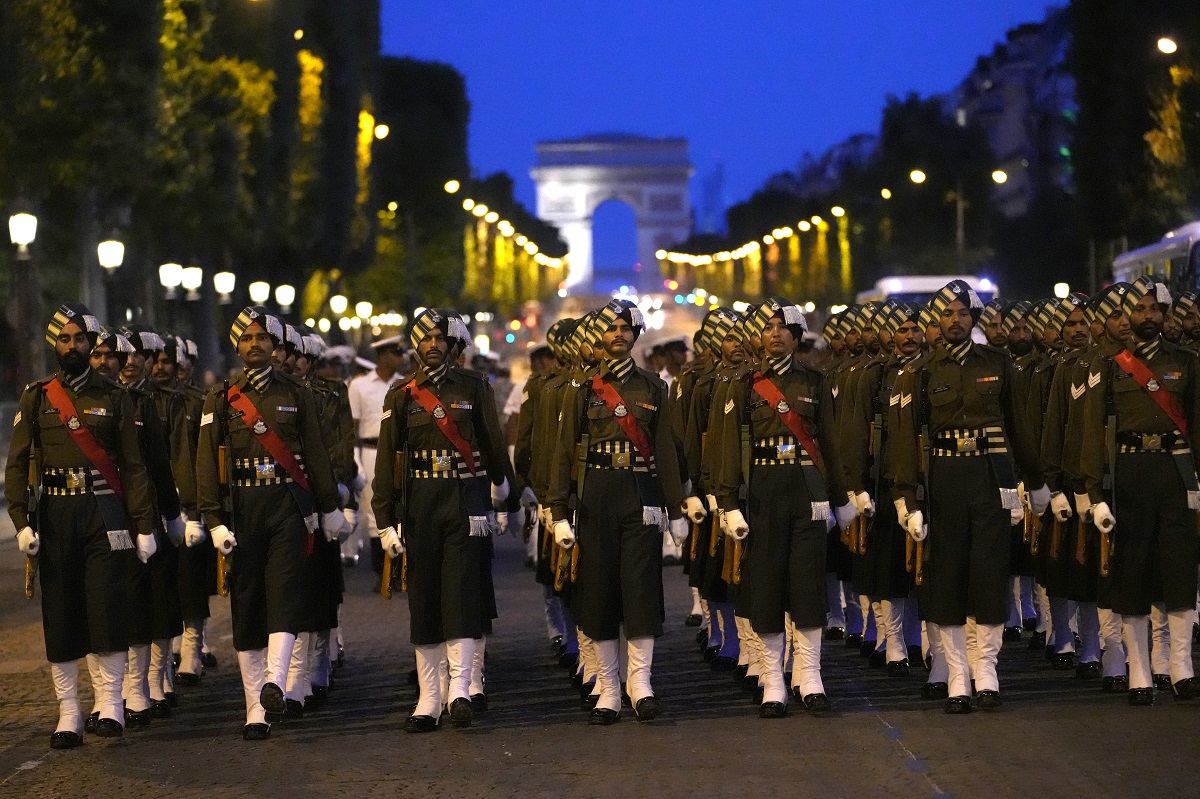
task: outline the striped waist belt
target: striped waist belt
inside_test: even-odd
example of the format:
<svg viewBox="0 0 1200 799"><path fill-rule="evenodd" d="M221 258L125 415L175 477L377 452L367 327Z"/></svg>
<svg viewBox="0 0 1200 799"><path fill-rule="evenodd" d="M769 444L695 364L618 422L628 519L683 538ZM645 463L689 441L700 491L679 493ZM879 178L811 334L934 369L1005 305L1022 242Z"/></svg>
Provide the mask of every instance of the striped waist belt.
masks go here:
<svg viewBox="0 0 1200 799"><path fill-rule="evenodd" d="M616 441L607 441L590 448L587 454L586 462L589 467L605 469L627 469L639 472L654 472L653 459L648 465L638 450L630 442Z"/></svg>
<svg viewBox="0 0 1200 799"><path fill-rule="evenodd" d="M986 427L984 428L966 428L943 431L934 437L933 442L932 455L942 457L974 457L989 454L999 454L1009 452L1002 428L998 427Z"/></svg>
<svg viewBox="0 0 1200 799"><path fill-rule="evenodd" d="M1175 431L1167 433L1140 433L1134 432L1118 433L1116 437L1119 452L1123 454L1147 452L1165 452L1175 454L1182 454L1189 451L1188 442L1180 432Z"/></svg>
<svg viewBox="0 0 1200 799"><path fill-rule="evenodd" d="M291 478L283 468L271 458L255 458L251 459L235 459L233 474L235 487L247 487L267 485L281 485L292 482Z"/></svg>
<svg viewBox="0 0 1200 799"><path fill-rule="evenodd" d="M447 479L453 478L468 479L473 477L462 455L453 449L417 450L410 454L409 475L415 478L424 478ZM473 456L477 471L477 476L483 476L480 453L473 450Z"/></svg>
<svg viewBox="0 0 1200 799"><path fill-rule="evenodd" d="M47 468L42 475L42 485L44 493L49 496L74 496L92 493L97 482L103 482L103 478L93 474L89 468Z"/></svg>
<svg viewBox="0 0 1200 799"><path fill-rule="evenodd" d="M752 465L763 466L767 465L776 466L780 465L795 466L814 466L813 462L802 446L791 436L776 436L754 441L751 447Z"/></svg>

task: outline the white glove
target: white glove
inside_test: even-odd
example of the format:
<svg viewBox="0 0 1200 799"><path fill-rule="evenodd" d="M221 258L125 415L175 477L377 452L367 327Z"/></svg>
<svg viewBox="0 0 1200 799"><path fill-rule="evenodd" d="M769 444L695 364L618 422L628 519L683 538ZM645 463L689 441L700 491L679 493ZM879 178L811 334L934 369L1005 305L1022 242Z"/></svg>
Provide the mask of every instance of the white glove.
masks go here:
<svg viewBox="0 0 1200 799"><path fill-rule="evenodd" d="M528 486L523 489L520 500L520 504L524 506L535 506L538 504L538 500L531 487Z"/></svg>
<svg viewBox="0 0 1200 799"><path fill-rule="evenodd" d="M187 547L193 547L203 542L206 538L206 534L203 525L197 520L187 520L185 527L185 543Z"/></svg>
<svg viewBox="0 0 1200 799"><path fill-rule="evenodd" d="M715 514L718 510L718 504L715 495L707 494L705 498L708 511Z"/></svg>
<svg viewBox="0 0 1200 799"><path fill-rule="evenodd" d="M507 478L503 478L503 482L499 485L491 484L491 500L494 507L502 505L508 498L510 491L509 484Z"/></svg>
<svg viewBox="0 0 1200 799"><path fill-rule="evenodd" d="M685 515L693 523L698 524L703 521L707 514L704 506L698 498L693 496L688 496L685 501L683 507Z"/></svg>
<svg viewBox="0 0 1200 799"><path fill-rule="evenodd" d="M154 534L139 534L137 537L136 547L138 559L145 565L157 551L157 543Z"/></svg>
<svg viewBox="0 0 1200 799"><path fill-rule="evenodd" d="M38 535L34 533L31 527L25 526L16 536L19 550L23 553L30 556L37 555L40 548L40 539Z"/></svg>
<svg viewBox="0 0 1200 799"><path fill-rule="evenodd" d="M849 525L854 522L858 515L858 510L855 503L848 502L834 508L834 513L839 527L844 530L848 529Z"/></svg>
<svg viewBox="0 0 1200 799"><path fill-rule="evenodd" d="M1043 515L1049 506L1051 499L1050 491L1047 485L1043 484L1040 488L1034 489L1029 495L1031 508L1035 517L1039 517Z"/></svg>
<svg viewBox="0 0 1200 799"><path fill-rule="evenodd" d="M1104 533L1111 532L1115 526L1116 520L1107 503L1108 502L1101 502L1092 507L1092 512L1096 528Z"/></svg>
<svg viewBox="0 0 1200 799"><path fill-rule="evenodd" d="M908 515L905 524L906 529L910 537L916 542L922 542L927 536L928 531L924 521L923 513L920 511L914 511Z"/></svg>
<svg viewBox="0 0 1200 799"><path fill-rule="evenodd" d="M384 551L394 558L399 557L405 550L398 531L396 527L389 527L379 532L381 545Z"/></svg>
<svg viewBox="0 0 1200 799"><path fill-rule="evenodd" d="M538 505L538 512L540 525L545 528L552 530L553 526L552 512L549 506L543 505Z"/></svg>
<svg viewBox="0 0 1200 799"><path fill-rule="evenodd" d="M351 508L344 508L342 512L345 523L342 534L339 535L339 541L345 541L356 528L358 523L358 511Z"/></svg>
<svg viewBox="0 0 1200 799"><path fill-rule="evenodd" d="M1063 492L1056 492L1050 496L1050 507L1053 512L1056 519L1060 522L1065 522L1073 515L1069 502Z"/></svg>
<svg viewBox="0 0 1200 799"><path fill-rule="evenodd" d="M725 534L738 541L744 540L747 536L749 531L748 525L740 509L725 511L722 522Z"/></svg>
<svg viewBox="0 0 1200 799"><path fill-rule="evenodd" d="M552 529L555 542L562 547L569 550L575 545L576 539L570 523L565 520L554 521Z"/></svg>
<svg viewBox="0 0 1200 799"><path fill-rule="evenodd" d="M852 496L852 501L858 513L868 518L873 517L875 510L875 504L870 496L867 492L864 491Z"/></svg>
<svg viewBox="0 0 1200 799"><path fill-rule="evenodd" d="M336 510L321 514L321 525L323 533L327 541L331 542L337 539L345 524L345 518L340 510Z"/></svg>
<svg viewBox="0 0 1200 799"><path fill-rule="evenodd" d="M688 520L682 517L675 519L669 521L669 531L672 539L676 546L682 546L688 536L689 528ZM694 498L689 496L689 500L699 502Z"/></svg>
<svg viewBox="0 0 1200 799"><path fill-rule="evenodd" d="M1022 503L1017 507L1010 509L1010 526L1014 526L1023 523L1024 521L1026 510L1024 505Z"/></svg>
<svg viewBox="0 0 1200 799"><path fill-rule="evenodd" d="M523 505L517 511L507 512L501 512L499 515L500 534L509 534L515 537L523 528L526 510Z"/></svg>
<svg viewBox="0 0 1200 799"><path fill-rule="evenodd" d="M1093 519L1093 507L1089 495L1085 493L1083 494L1074 494L1076 512L1078 513L1082 522L1087 523L1091 523Z"/></svg>
<svg viewBox="0 0 1200 799"><path fill-rule="evenodd" d="M171 543L177 547L183 544L185 538L186 524L186 519L181 515L173 519L169 520L164 520L164 524L167 535Z"/></svg>
<svg viewBox="0 0 1200 799"><path fill-rule="evenodd" d="M339 483L337 487L339 496L339 504L344 507L349 504L350 496L350 491L348 487L343 484Z"/></svg>
<svg viewBox="0 0 1200 799"><path fill-rule="evenodd" d="M209 533L215 548L222 553L228 555L237 545L236 539L226 526L219 525L210 529Z"/></svg>

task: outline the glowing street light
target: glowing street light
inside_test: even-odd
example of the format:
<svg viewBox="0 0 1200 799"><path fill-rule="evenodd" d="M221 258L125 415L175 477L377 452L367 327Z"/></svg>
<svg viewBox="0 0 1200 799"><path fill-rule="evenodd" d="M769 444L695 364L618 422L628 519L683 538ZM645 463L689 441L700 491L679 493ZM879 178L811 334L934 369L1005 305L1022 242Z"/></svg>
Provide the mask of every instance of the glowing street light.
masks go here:
<svg viewBox="0 0 1200 799"><path fill-rule="evenodd" d="M348 300L344 295L338 294L330 297L329 304L331 311L336 315L340 316L345 313L348 306Z"/></svg>
<svg viewBox="0 0 1200 799"><path fill-rule="evenodd" d="M1069 296L1070 292L1069 284L1064 282L1059 282L1054 285L1054 296L1060 299L1064 299Z"/></svg>
<svg viewBox="0 0 1200 799"><path fill-rule="evenodd" d="M165 299L172 300L176 298L176 290L182 285L184 268L179 263L169 262L160 265L158 269L159 280L165 291Z"/></svg>
<svg viewBox="0 0 1200 799"><path fill-rule="evenodd" d="M389 135L390 129L388 125L384 124L377 124L374 129L374 135L377 140L383 140Z"/></svg>
<svg viewBox="0 0 1200 799"><path fill-rule="evenodd" d="M213 285L219 296L219 300L220 304L229 304L232 300L231 295L234 290L236 283L236 277L234 273L225 271L214 274L213 279Z"/></svg>
<svg viewBox="0 0 1200 799"><path fill-rule="evenodd" d="M881 189L880 194L883 200L888 200L892 198L892 193L890 189L885 187Z"/></svg>
<svg viewBox="0 0 1200 799"><path fill-rule="evenodd" d="M189 266L183 268L181 273L180 284L187 292L185 299L189 301L197 301L200 297L198 291L203 281L203 269L198 266Z"/></svg>
<svg viewBox="0 0 1200 799"><path fill-rule="evenodd" d="M1008 174L1002 169L996 169L991 174L992 179L997 185L1001 185L1007 182L1008 178Z"/></svg>
<svg viewBox="0 0 1200 799"><path fill-rule="evenodd" d="M831 214L835 217L840 218L845 216L846 212L844 208L840 206L834 206L831 210Z"/></svg>
<svg viewBox="0 0 1200 799"><path fill-rule="evenodd" d="M457 193L461 187L459 180L451 179L444 184L444 189L447 193L452 194Z"/></svg>
<svg viewBox="0 0 1200 799"><path fill-rule="evenodd" d="M263 281L255 281L248 285L248 293L253 304L260 305L268 301L271 292L269 283Z"/></svg>
<svg viewBox="0 0 1200 799"><path fill-rule="evenodd" d="M356 316L362 319L369 319L373 313L373 307L372 303L365 301L361 301L355 304L355 310Z"/></svg>
<svg viewBox="0 0 1200 799"><path fill-rule="evenodd" d="M926 173L919 169L915 169L910 172L909 179L915 184L921 184L925 182L927 178Z"/></svg>
<svg viewBox="0 0 1200 799"><path fill-rule="evenodd" d="M1178 50L1178 46L1175 40L1165 36L1158 39L1156 44L1159 51L1164 54L1169 55L1175 54Z"/></svg>
<svg viewBox="0 0 1200 799"><path fill-rule="evenodd" d="M115 239L111 239L99 243L97 246L97 255L99 264L110 274L122 265L124 257L125 247L123 243Z"/></svg>
<svg viewBox="0 0 1200 799"><path fill-rule="evenodd" d="M287 284L282 284L276 287L274 295L276 302L284 313L289 313L296 296L296 290L294 286Z"/></svg>
<svg viewBox="0 0 1200 799"><path fill-rule="evenodd" d="M9 217L9 227L10 239L18 248L17 257L21 260L29 259L28 247L35 240L37 227L37 217L29 213L22 212L14 214Z"/></svg>

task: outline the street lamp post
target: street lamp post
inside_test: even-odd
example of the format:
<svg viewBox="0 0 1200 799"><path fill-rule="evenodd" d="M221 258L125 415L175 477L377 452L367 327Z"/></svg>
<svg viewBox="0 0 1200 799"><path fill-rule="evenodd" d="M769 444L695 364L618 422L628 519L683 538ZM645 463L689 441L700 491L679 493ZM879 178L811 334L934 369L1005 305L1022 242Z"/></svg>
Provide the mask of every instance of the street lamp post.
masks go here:
<svg viewBox="0 0 1200 799"><path fill-rule="evenodd" d="M116 270L122 266L125 252L125 245L114 237L101 242L97 246L97 259L103 270L105 287L103 307L95 309L102 314L101 318L112 324L113 320L111 314L112 309L109 297L111 280Z"/></svg>
<svg viewBox="0 0 1200 799"><path fill-rule="evenodd" d="M29 249L36 237L37 227L37 216L20 209L9 217L9 230L11 242L17 246L15 267L13 273L13 297L8 316L15 329L17 340L16 389L20 388L38 377L44 370L42 339L34 329L35 322L42 314L40 293L35 265Z"/></svg>

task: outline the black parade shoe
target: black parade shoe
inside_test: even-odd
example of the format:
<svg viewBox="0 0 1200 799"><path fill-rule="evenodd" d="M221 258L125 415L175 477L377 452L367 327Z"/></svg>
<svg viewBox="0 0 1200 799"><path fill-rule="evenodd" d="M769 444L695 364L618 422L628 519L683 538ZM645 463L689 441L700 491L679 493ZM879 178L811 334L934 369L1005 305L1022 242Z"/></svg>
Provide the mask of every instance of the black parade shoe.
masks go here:
<svg viewBox="0 0 1200 799"><path fill-rule="evenodd" d="M267 682L261 687L259 698L260 703L266 712L282 714L287 710L286 700L283 691L279 686L272 682Z"/></svg>
<svg viewBox="0 0 1200 799"><path fill-rule="evenodd" d="M253 723L244 725L242 737L244 741L261 741L266 740L270 737L271 725L264 723Z"/></svg>
<svg viewBox="0 0 1200 799"><path fill-rule="evenodd" d="M845 636L845 631L843 627L835 627L828 627L824 632L824 640L833 641L843 640Z"/></svg>
<svg viewBox="0 0 1200 799"><path fill-rule="evenodd" d="M472 724L474 720L474 711L470 699L463 697L459 697L452 702L450 706L450 713L452 725L457 728L469 728Z"/></svg>
<svg viewBox="0 0 1200 799"><path fill-rule="evenodd" d="M1200 691L1197 685L1197 680L1194 678L1186 678L1174 683L1172 688L1174 699L1181 701L1194 699Z"/></svg>
<svg viewBox="0 0 1200 799"><path fill-rule="evenodd" d="M978 692L977 701L981 710L990 711L998 710L1002 705L1001 697L998 691L992 690L983 690Z"/></svg>
<svg viewBox="0 0 1200 799"><path fill-rule="evenodd" d="M922 686L921 693L922 698L928 700L944 700L948 698L948 684L945 682L927 682Z"/></svg>
<svg viewBox="0 0 1200 799"><path fill-rule="evenodd" d="M95 727L95 733L98 737L109 738L119 738L123 736L124 729L121 723L115 719L109 718L98 718Z"/></svg>
<svg viewBox="0 0 1200 799"><path fill-rule="evenodd" d="M99 718L99 711L94 711L84 720L84 731L89 734L96 734L97 724Z"/></svg>
<svg viewBox="0 0 1200 799"><path fill-rule="evenodd" d="M648 722L657 719L661 713L661 705L658 699L653 696L647 696L639 700L634 706L634 713L635 717L638 722Z"/></svg>
<svg viewBox="0 0 1200 799"><path fill-rule="evenodd" d="M51 735L50 742L50 748L56 750L63 750L76 748L83 744L83 736L79 733L72 731L57 731Z"/></svg>
<svg viewBox="0 0 1200 799"><path fill-rule="evenodd" d="M944 705L944 711L946 714L959 715L969 714L971 710L970 698L966 696L953 696L946 699Z"/></svg>
<svg viewBox="0 0 1200 799"><path fill-rule="evenodd" d="M403 726L406 733L429 733L437 731L440 725L439 720L431 716L425 715L415 715L408 718Z"/></svg>
<svg viewBox="0 0 1200 799"><path fill-rule="evenodd" d="M1150 688L1137 688L1128 690L1128 701L1130 706L1152 706L1155 702L1155 698L1154 689Z"/></svg>
<svg viewBox="0 0 1200 799"><path fill-rule="evenodd" d="M886 667L888 677L892 679L903 679L909 676L910 670L909 660L905 659L888 663Z"/></svg>
<svg viewBox="0 0 1200 799"><path fill-rule="evenodd" d="M589 726L609 726L616 723L619 718L619 712L614 710L599 708L594 708L591 712L588 722Z"/></svg>
<svg viewBox="0 0 1200 799"><path fill-rule="evenodd" d="M827 696L823 693L814 693L806 695L802 698L803 705L807 713L811 715L823 715L829 713L832 709L831 703Z"/></svg>
<svg viewBox="0 0 1200 799"><path fill-rule="evenodd" d="M1128 689L1128 679L1124 676L1110 676L1103 678L1101 688L1104 693L1125 693Z"/></svg>
<svg viewBox="0 0 1200 799"><path fill-rule="evenodd" d="M787 713L787 705L783 702L773 702L765 702L760 705L759 717L765 719L777 719L786 717Z"/></svg>

